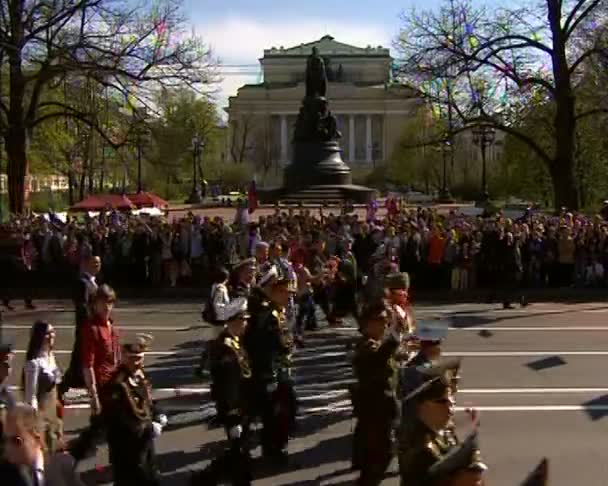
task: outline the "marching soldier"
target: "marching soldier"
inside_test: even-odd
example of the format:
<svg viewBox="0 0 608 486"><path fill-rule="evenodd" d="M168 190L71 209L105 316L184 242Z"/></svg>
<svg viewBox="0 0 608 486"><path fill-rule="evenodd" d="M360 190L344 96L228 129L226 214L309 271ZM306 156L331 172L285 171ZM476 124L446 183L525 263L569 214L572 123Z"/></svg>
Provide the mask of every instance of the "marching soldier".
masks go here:
<svg viewBox="0 0 608 486"><path fill-rule="evenodd" d="M478 441L478 433L474 432L463 441L459 446L455 447L429 468L428 475L428 482L424 483L429 486L478 486L483 484L483 477L488 468L483 462L479 448Z"/></svg>
<svg viewBox="0 0 608 486"><path fill-rule="evenodd" d="M453 397L451 391L451 380L445 368L436 366L409 368L407 379L404 384L405 395L403 399L401 429L399 433L399 465L402 484L409 486L429 486L429 469L455 446L445 438L445 429L449 425L453 415Z"/></svg>
<svg viewBox="0 0 608 486"><path fill-rule="evenodd" d="M408 293L410 282L409 275L405 272L401 273L394 273L390 274L385 277L385 287L389 309L391 313L391 321L398 322L400 327L404 330L404 340L400 352L400 360L407 360L412 357L415 350L411 336L414 331L414 320L409 308Z"/></svg>
<svg viewBox="0 0 608 486"><path fill-rule="evenodd" d="M287 458L287 445L289 434L295 422L296 403L291 375L293 342L286 324L285 311L291 293L287 277L281 274L276 266L272 266L258 279L258 287L253 290L248 305L251 316L243 341L251 362L254 415L261 417L263 428L261 436L262 448L264 457L280 465L285 465Z"/></svg>
<svg viewBox="0 0 608 486"><path fill-rule="evenodd" d="M406 366L411 367L428 366L441 358L441 348L442 342L448 334L448 322L445 320L438 319L427 321L417 322L412 337L417 343L419 349L415 356L407 362Z"/></svg>
<svg viewBox="0 0 608 486"><path fill-rule="evenodd" d="M246 301L238 308L230 309L223 331L210 346L210 363L212 379L212 397L216 404L219 422L224 426L229 442L228 450L214 460L208 468L193 477L192 486L210 486L218 484L223 477L229 477L234 486L247 486L251 484L251 469L249 451L247 445L247 436L249 424L249 405L252 399L251 390L251 380L252 374L248 355L241 342L241 338L246 330L248 318Z"/></svg>
<svg viewBox="0 0 608 486"><path fill-rule="evenodd" d="M230 283L230 298L234 299L238 297L249 297L253 285L254 285L257 272L257 265L255 257L251 257L240 261L232 268Z"/></svg>
<svg viewBox="0 0 608 486"><path fill-rule="evenodd" d="M401 341L402 328L400 323L393 323L389 328L390 316L383 301L368 305L362 312L360 325L364 335L357 345L353 359L354 372L357 382L351 389L354 414L357 419L353 441L353 469L360 469L360 476L357 484L361 486L375 486L381 483L387 470L393 455L393 439L395 424L398 419L399 411L397 399L398 367L394 358Z"/></svg>
<svg viewBox="0 0 608 486"><path fill-rule="evenodd" d="M102 408L102 416L106 426L110 460L112 467L115 486L158 486L160 479L155 457L154 440L159 436L168 419L162 414L155 416L155 410L151 395L151 386L143 371L144 354L153 338L147 335L138 335L133 342L125 343L122 348L122 361L110 380L104 387L101 394Z"/></svg>
<svg viewBox="0 0 608 486"><path fill-rule="evenodd" d="M4 424L8 410L12 409L16 404L15 398L12 392L10 391L8 383L11 371L11 363L13 355L11 344L2 344L0 341L0 462L4 461Z"/></svg>

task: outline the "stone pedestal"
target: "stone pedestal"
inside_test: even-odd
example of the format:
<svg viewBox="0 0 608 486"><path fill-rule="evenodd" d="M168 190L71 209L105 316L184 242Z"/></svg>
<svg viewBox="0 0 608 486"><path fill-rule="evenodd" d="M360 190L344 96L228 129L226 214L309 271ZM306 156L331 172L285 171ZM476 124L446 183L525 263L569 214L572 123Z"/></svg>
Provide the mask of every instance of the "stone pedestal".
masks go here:
<svg viewBox="0 0 608 486"><path fill-rule="evenodd" d="M327 185L352 185L351 169L343 162L341 155L341 149L337 140L328 142L294 142L294 161L284 169L284 187L294 190L308 186Z"/></svg>
<svg viewBox="0 0 608 486"><path fill-rule="evenodd" d="M349 200L356 203L366 203L374 197L375 191L369 188L352 185L351 169L342 160L339 140L342 136L337 129L336 120L329 110L328 100L323 96L313 96L304 98L295 127L294 139L293 162L284 169L284 184L282 188L259 191L259 200L264 203L274 203L278 201L315 203L344 201Z"/></svg>

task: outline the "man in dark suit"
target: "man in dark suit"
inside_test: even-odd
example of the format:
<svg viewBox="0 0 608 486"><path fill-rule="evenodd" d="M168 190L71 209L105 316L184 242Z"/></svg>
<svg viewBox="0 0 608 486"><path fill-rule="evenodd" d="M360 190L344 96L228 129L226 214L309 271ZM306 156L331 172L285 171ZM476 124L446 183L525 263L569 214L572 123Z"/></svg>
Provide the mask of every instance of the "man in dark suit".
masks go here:
<svg viewBox="0 0 608 486"><path fill-rule="evenodd" d="M100 257L91 255L85 261L74 290L73 297L75 312L75 336L71 358L69 366L61 385L60 392L61 397L71 388L76 388L83 387L84 383L80 361L81 330L84 324L90 316L92 297L96 294L98 287L98 282L95 280L101 268L101 261Z"/></svg>
<svg viewBox="0 0 608 486"><path fill-rule="evenodd" d="M67 454L60 454L46 455L43 449L44 438L43 425L36 409L28 405L20 403L8 412L6 420L5 438L7 462L0 465L0 476L2 483L14 486L84 486L74 468L74 460Z"/></svg>

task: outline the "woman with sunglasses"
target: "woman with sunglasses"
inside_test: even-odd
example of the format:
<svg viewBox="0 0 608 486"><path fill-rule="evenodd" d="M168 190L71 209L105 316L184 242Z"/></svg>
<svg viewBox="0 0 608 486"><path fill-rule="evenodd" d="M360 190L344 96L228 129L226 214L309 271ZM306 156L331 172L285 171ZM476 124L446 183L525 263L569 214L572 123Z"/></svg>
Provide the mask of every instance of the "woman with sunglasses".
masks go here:
<svg viewBox="0 0 608 486"><path fill-rule="evenodd" d="M36 321L32 327L22 377L25 402L37 409L44 423L44 438L48 451L53 452L61 448L63 433L63 425L58 413L58 396L57 387L62 379L62 373L58 366L53 352L55 341L55 331L50 323L42 321Z"/></svg>

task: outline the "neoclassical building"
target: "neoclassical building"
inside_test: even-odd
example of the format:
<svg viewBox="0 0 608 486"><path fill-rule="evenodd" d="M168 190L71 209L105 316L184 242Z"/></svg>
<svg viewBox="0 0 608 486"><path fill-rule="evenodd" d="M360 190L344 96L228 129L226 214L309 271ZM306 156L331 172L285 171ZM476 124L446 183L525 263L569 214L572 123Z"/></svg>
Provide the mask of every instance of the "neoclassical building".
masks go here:
<svg viewBox="0 0 608 486"><path fill-rule="evenodd" d="M414 113L420 100L412 89L392 82L391 77L392 58L388 49L381 46L357 47L338 42L332 36L325 36L316 41L289 48L285 47L266 49L260 61L263 73L263 83L243 85L235 96L230 98L228 107L229 133L228 139L230 159L236 162L250 162L277 174L291 160L293 128L305 93L304 81L306 61L313 47L317 47L326 64L329 82L328 95L332 112L336 117L342 136L343 159L352 168L370 168L386 162L400 138L404 124Z"/></svg>

